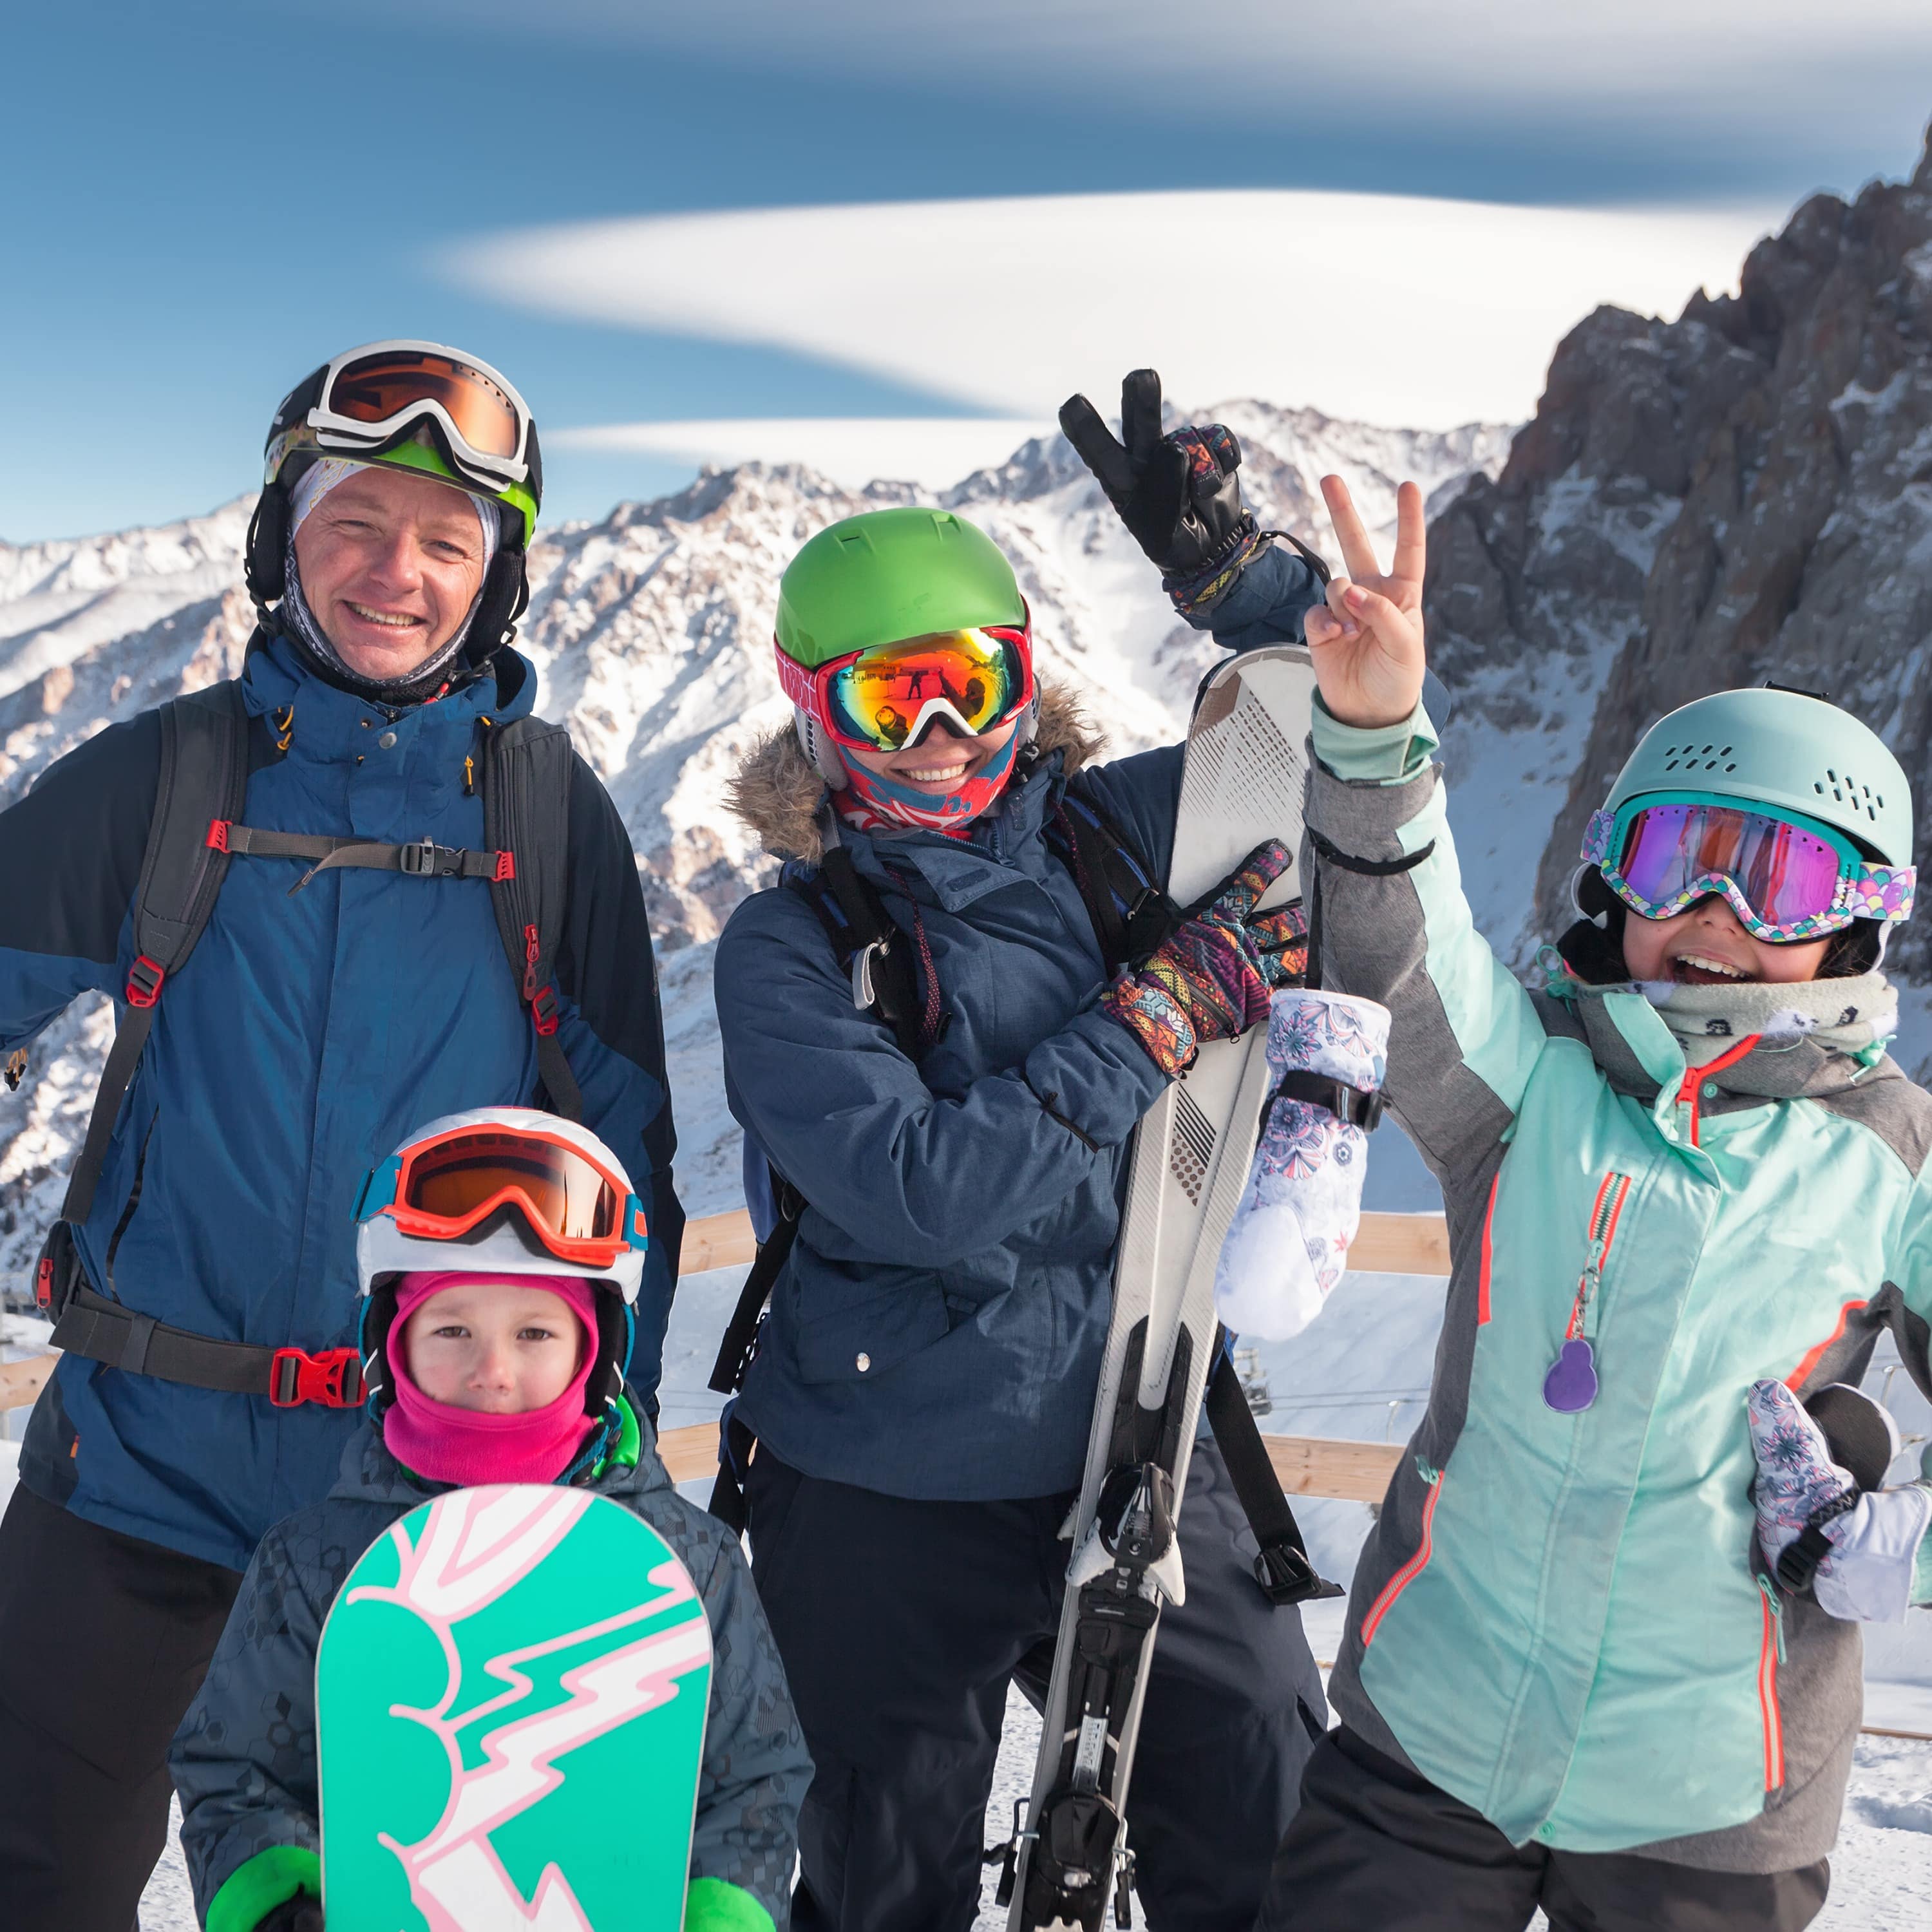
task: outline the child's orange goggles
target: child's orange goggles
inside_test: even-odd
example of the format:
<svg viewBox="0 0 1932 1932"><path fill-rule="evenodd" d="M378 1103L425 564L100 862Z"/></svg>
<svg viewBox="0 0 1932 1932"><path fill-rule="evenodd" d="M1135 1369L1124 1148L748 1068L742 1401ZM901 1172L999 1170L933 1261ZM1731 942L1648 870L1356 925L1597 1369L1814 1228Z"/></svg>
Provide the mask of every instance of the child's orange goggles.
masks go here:
<svg viewBox="0 0 1932 1932"><path fill-rule="evenodd" d="M647 1246L644 1205L618 1177L569 1142L535 1132L478 1126L463 1128L412 1146L371 1172L356 1208L358 1223L386 1212L404 1234L434 1239L460 1238L504 1206L518 1210L545 1247L561 1260L596 1270L608 1269L626 1251Z"/></svg>

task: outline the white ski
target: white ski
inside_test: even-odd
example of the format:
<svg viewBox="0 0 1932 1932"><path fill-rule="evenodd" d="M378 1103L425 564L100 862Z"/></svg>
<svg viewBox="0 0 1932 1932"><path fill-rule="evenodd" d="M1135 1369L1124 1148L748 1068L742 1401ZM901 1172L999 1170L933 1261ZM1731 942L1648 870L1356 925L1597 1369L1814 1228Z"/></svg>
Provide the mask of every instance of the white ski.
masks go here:
<svg viewBox="0 0 1932 1932"><path fill-rule="evenodd" d="M1237 1041L1210 1043L1139 1124L1133 1145L1110 1324L1081 1493L1071 1523L1072 1554L1031 1799L1008 1855L998 1899L1011 1903L1010 1932L1099 1932L1112 1892L1118 1924L1126 1925L1132 1866L1123 1822L1134 1746L1161 1604L1185 1600L1175 1527L1216 1333L1213 1284L1218 1255L1248 1172L1268 1086L1264 1027ZM1313 674L1306 649L1280 645L1241 653L1216 671L1199 700L1187 742L1167 892L1184 907L1205 896L1270 837L1299 850ZM1276 881L1262 903L1276 907L1300 895L1298 866Z"/></svg>

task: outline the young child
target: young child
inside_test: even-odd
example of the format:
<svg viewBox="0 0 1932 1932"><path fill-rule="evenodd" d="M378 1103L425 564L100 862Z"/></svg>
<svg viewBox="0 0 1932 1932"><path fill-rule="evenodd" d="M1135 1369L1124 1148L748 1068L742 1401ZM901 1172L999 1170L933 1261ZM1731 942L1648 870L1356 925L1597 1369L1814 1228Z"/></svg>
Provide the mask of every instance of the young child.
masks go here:
<svg viewBox="0 0 1932 1932"><path fill-rule="evenodd" d="M1884 1054L1897 1004L1878 968L1888 928L1910 910L1912 796L1903 771L1872 731L1828 702L1777 688L1719 692L1668 715L1644 735L1590 826L1579 904L1542 992L1526 993L1478 935L1461 890L1431 726L1422 710L1424 527L1420 493L1405 484L1393 572L1382 576L1346 488L1324 484L1348 569L1306 624L1321 683L1307 816L1323 981L1393 1010L1386 1097L1442 1183L1455 1259L1431 1399L1363 1553L1330 1694L1342 1724L1317 1748L1270 1888L1267 1928L1522 1928L1540 1904L1556 1928L1801 1928L1820 1910L1861 1709L1859 1618L1896 1617L1932 1595L1922 1486L1857 1493L1800 1404L1832 1382L1856 1382L1888 1328L1921 1388L1930 1389L1932 1102ZM1808 1527L1824 1557L1813 1586L1786 1588L1778 1557Z"/></svg>
<svg viewBox="0 0 1932 1932"><path fill-rule="evenodd" d="M1010 1679L1044 1689L1069 1561L1060 1530L1079 1484L1108 1318L1126 1150L1135 1124L1205 1040L1232 1036L1265 1015L1288 927L1253 904L1287 857L1280 848L1133 972L1112 980L1077 870L1107 873L1102 820L1132 842L1145 880L1165 877L1180 784L1178 747L1098 765L1073 692L1036 683L1029 615L1010 564L986 535L952 513L898 508L854 517L814 536L788 567L778 591L778 668L797 719L755 752L739 778L737 806L789 866L786 881L740 905L719 942L715 980L730 1106L806 1206L738 1410L759 1440L746 1484L754 1568L818 1772L804 1809L795 1927L916 1932L969 1927L979 1907L986 1805ZM1220 1454L1204 1440L1195 1448L1179 1526L1187 1596L1162 1612L1129 1803L1139 1893L1154 1922L1202 1932L1250 1932L1323 1709L1318 1678L1293 1607L1273 1608L1251 1573L1255 1549ZM1163 438L1156 386L1130 428L1133 459L1172 487L1141 525L1183 602L1210 592L1228 556L1259 542L1233 488L1234 439ZM1292 551L1261 548L1252 583L1312 603L1319 580ZM860 916L867 884L887 920L884 957L836 943L842 905ZM871 1003L899 960L911 962L902 1034Z"/></svg>
<svg viewBox="0 0 1932 1932"><path fill-rule="evenodd" d="M783 1921L796 1847L795 1820L811 1770L774 1646L734 1538L676 1492L623 1388L645 1245L642 1210L620 1164L586 1130L528 1108L491 1108L430 1123L371 1176L358 1207L363 1365L370 1418L349 1444L332 1496L272 1528L255 1556L201 1691L174 1741L170 1767L182 1803L182 1841L203 1923L214 1932L320 1932L314 1672L322 1624L348 1570L391 1524L430 1496L452 1486L508 1482L581 1484L624 1503L665 1538L697 1582L712 1626L716 1653L684 1922L686 1932L769 1932Z"/></svg>

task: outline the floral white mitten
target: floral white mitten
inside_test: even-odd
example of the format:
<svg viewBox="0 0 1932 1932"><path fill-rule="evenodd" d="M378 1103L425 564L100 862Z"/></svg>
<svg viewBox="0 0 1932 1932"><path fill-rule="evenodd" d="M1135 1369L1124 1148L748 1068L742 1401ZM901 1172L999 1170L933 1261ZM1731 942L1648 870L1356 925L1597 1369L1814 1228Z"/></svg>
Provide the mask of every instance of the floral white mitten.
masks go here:
<svg viewBox="0 0 1932 1932"><path fill-rule="evenodd" d="M1265 1049L1274 1082L1249 1177L1219 1258L1215 1285L1216 1315L1232 1331L1265 1340L1285 1340L1312 1322L1340 1279L1359 1222L1368 1132L1379 1113L1390 1021L1388 1010L1368 999L1329 992L1292 987L1273 994Z"/></svg>

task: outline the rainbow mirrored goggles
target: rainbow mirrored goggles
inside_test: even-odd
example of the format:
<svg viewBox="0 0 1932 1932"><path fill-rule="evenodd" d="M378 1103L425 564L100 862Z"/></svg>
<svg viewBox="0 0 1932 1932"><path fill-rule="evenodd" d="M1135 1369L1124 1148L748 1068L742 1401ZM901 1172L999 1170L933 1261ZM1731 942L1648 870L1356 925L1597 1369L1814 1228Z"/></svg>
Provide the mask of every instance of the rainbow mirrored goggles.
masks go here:
<svg viewBox="0 0 1932 1932"><path fill-rule="evenodd" d="M1821 938L1862 918L1892 924L1910 917L1916 888L1916 868L1870 864L1842 834L1808 818L1754 811L1718 795L1684 793L1648 795L1592 815L1582 846L1582 860L1597 867L1620 899L1644 917L1658 920L1682 913L1706 896L1722 896L1751 934L1768 943L1786 943Z"/></svg>
<svg viewBox="0 0 1932 1932"><path fill-rule="evenodd" d="M944 719L962 736L976 736L994 730L1018 714L1035 694L1029 628L983 627L934 634L860 650L809 670L778 650L780 680L791 701L817 716L838 743L856 749L890 754L915 742L934 721Z"/></svg>
<svg viewBox="0 0 1932 1932"><path fill-rule="evenodd" d="M358 1223L387 1213L404 1234L454 1240L506 1206L518 1212L544 1247L560 1260L595 1273L610 1268L627 1250L646 1251L648 1238L644 1205L622 1178L566 1139L525 1129L472 1125L413 1144L370 1173L356 1208Z"/></svg>

